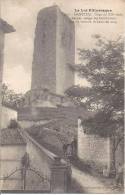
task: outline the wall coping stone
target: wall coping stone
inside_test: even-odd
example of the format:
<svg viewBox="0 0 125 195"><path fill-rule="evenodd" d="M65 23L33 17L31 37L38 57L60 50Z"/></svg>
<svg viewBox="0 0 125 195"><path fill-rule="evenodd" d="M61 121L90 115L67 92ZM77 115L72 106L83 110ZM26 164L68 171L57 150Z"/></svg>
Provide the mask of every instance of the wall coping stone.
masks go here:
<svg viewBox="0 0 125 195"><path fill-rule="evenodd" d="M21 134L24 138L24 140L26 136L31 142L32 142L41 150L51 159L54 160L56 160L54 159L59 157L55 154L51 152L45 148L34 139L24 130L23 129L19 129L19 130Z"/></svg>

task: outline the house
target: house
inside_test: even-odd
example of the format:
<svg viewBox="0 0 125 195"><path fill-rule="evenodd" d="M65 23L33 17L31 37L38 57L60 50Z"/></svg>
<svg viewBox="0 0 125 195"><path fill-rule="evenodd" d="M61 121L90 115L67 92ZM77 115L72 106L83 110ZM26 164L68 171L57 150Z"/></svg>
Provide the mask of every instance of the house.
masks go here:
<svg viewBox="0 0 125 195"><path fill-rule="evenodd" d="M16 171L19 170L21 167L21 161L26 151L26 143L20 134L17 128L4 128L6 129L1 129L0 144L0 149L1 153L0 158L1 167L0 174L0 189L3 190L20 190L21 188L21 176L20 171Z"/></svg>

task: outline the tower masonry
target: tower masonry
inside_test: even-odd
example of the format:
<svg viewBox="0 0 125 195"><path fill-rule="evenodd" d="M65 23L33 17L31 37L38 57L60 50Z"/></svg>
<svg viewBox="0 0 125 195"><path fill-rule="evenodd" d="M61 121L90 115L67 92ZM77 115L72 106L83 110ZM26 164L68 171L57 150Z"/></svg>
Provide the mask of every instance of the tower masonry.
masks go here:
<svg viewBox="0 0 125 195"><path fill-rule="evenodd" d="M32 68L32 76L31 91L34 90L38 90L38 91L43 88L47 89L51 92L56 94L63 95L65 90L71 86L74 85L74 73L69 64L74 64L75 58L75 29L74 22L65 14L60 10L58 6L53 6L41 10L38 14L36 27L35 31L34 50Z"/></svg>

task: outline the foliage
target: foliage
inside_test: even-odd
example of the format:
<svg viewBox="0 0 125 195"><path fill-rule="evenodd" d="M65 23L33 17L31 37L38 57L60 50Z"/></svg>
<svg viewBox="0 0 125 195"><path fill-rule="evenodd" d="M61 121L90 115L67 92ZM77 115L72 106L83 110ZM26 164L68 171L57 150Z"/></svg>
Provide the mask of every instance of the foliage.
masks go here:
<svg viewBox="0 0 125 195"><path fill-rule="evenodd" d="M20 93L20 94L15 93L13 90L9 89L7 85L5 84L3 84L2 87L2 104L6 105L14 109L18 109L20 105L24 98L24 95Z"/></svg>
<svg viewBox="0 0 125 195"><path fill-rule="evenodd" d="M75 98L79 97L79 100L84 104L86 108L92 111L96 111L93 117L83 121L85 128L87 128L88 133L94 133L99 134L102 136L114 135L119 134L123 134L123 123L124 93L124 59L123 55L124 49L123 39L120 37L114 41L106 40L98 35L95 36L96 42L96 46L92 49L79 49L79 55L81 62L79 66L79 74L87 80L91 86L77 89L78 95L75 94L76 90L75 88L69 89L67 94Z"/></svg>
<svg viewBox="0 0 125 195"><path fill-rule="evenodd" d="M76 105L85 106L84 101L85 103L86 99L85 94L89 94L88 93L89 88L87 87L81 87L77 85L75 85L71 87L65 91L65 94L71 98Z"/></svg>

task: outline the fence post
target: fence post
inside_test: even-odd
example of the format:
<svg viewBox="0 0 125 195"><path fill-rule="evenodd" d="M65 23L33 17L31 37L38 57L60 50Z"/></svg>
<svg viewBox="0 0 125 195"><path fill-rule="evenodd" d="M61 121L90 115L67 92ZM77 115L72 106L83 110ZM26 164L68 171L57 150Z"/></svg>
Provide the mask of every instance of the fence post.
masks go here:
<svg viewBox="0 0 125 195"><path fill-rule="evenodd" d="M51 179L50 183L51 187L51 193L64 193L68 192L70 186L71 180L71 167L68 167L70 166L66 164L68 163L61 163L61 159L60 157L56 157L53 165L51 168Z"/></svg>

